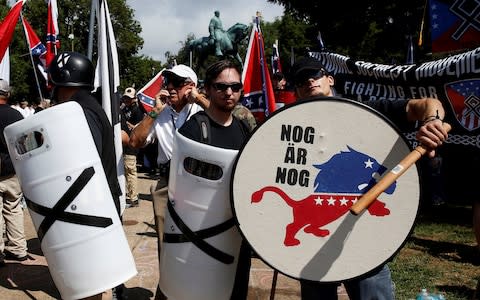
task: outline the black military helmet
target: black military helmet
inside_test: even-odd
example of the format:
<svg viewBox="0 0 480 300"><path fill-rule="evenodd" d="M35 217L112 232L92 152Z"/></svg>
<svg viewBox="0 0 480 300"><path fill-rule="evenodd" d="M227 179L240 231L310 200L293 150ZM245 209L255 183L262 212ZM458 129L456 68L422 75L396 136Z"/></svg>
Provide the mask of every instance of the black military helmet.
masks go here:
<svg viewBox="0 0 480 300"><path fill-rule="evenodd" d="M78 87L86 87L93 88L94 78L94 68L92 62L85 56L79 53L73 52L63 52L56 55L52 61L48 70L52 82L55 86Z"/></svg>

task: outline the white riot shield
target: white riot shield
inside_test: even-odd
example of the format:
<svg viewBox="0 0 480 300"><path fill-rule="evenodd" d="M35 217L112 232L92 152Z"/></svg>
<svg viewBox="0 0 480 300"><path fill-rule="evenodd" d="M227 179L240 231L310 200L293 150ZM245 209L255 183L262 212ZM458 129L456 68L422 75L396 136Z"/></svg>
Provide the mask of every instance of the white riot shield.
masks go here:
<svg viewBox="0 0 480 300"><path fill-rule="evenodd" d="M176 300L186 299L207 300L215 300L229 299L232 291L241 243L242 239L237 228L234 223L229 194L231 172L233 163L238 151L218 148L190 140L177 132L174 139L174 150L171 162L168 194L169 200L165 221L165 231L160 260L160 288L169 299Z"/></svg>
<svg viewBox="0 0 480 300"><path fill-rule="evenodd" d="M67 102L42 111L26 119L17 122L5 128L4 134L13 163L24 193L35 228L52 277L63 299L79 299L100 293L121 284L137 274L136 266L111 195L104 170L82 109L77 102Z"/></svg>

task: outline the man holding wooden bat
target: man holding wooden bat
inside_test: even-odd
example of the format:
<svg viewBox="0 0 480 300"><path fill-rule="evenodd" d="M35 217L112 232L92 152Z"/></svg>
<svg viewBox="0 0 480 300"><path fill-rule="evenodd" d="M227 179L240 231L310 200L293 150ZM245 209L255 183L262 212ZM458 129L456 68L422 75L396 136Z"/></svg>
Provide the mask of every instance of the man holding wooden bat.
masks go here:
<svg viewBox="0 0 480 300"><path fill-rule="evenodd" d="M426 154L430 157L434 157L436 148L441 145L447 138L448 127L443 124L445 111L440 101L433 98L425 98L421 99L409 99L396 101L384 100L369 101L365 103L385 115L402 130L411 131L418 122L417 140ZM294 84L297 99L304 99L316 96L337 96L333 87L335 82L334 78L316 58L306 58L298 61L292 66L289 79ZM386 264L361 277L343 282L350 299L394 299L394 291L390 271ZM301 294L303 300L337 299L337 283L326 283L301 281Z"/></svg>

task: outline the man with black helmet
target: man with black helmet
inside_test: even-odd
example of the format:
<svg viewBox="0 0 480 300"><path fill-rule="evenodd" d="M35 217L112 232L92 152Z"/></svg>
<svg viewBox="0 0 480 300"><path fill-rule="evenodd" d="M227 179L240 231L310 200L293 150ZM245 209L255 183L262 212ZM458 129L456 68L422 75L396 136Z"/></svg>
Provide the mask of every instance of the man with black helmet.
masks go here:
<svg viewBox="0 0 480 300"><path fill-rule="evenodd" d="M120 205L119 198L121 191L118 181L116 167L113 131L110 123L102 107L99 102L91 93L93 88L94 76L95 71L92 63L87 57L81 54L73 52L64 52L57 55L50 65L49 72L51 81L53 85L52 99L59 104L68 101L75 101L82 107L95 143L96 147L106 174L107 179L119 216L120 214Z"/></svg>
<svg viewBox="0 0 480 300"><path fill-rule="evenodd" d="M49 68L50 81L53 85L52 98L56 103L62 103L68 101L76 101L82 108L84 113L104 170L117 212L120 217L120 201L121 189L118 181L115 156L113 129L99 101L91 94L94 84L94 74L95 70L91 61L85 56L79 53L73 52L64 52L56 55ZM103 294L97 294L86 299L101 299ZM122 285L116 288L121 290Z"/></svg>

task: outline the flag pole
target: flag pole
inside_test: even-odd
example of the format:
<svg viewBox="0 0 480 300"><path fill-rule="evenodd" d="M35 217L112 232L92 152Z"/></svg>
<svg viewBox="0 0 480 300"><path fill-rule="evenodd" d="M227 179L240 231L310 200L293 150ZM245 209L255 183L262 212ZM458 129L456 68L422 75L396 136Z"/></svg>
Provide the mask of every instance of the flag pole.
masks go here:
<svg viewBox="0 0 480 300"><path fill-rule="evenodd" d="M41 101L44 101L43 96L41 90L40 84L37 73L35 64L33 58L33 54L32 56L30 41L29 43L28 37L25 26L23 24L24 18L23 20L23 15L24 14L20 13L21 18L27 43L28 50L34 73L35 78L39 95Z"/></svg>
<svg viewBox="0 0 480 300"><path fill-rule="evenodd" d="M425 3L423 11L422 17L419 34L418 42L417 44L419 47L423 45L423 36L424 26L426 11L428 4L428 0L425 0Z"/></svg>
<svg viewBox="0 0 480 300"><path fill-rule="evenodd" d="M406 63L409 64L414 64L414 51L413 38L411 34L407 37L408 42L407 51L407 56Z"/></svg>
<svg viewBox="0 0 480 300"><path fill-rule="evenodd" d="M95 5L94 1L97 1L95 0L91 0L91 10L89 28L88 44L87 53L87 57L91 60L92 60L93 52L93 40L95 17Z"/></svg>
<svg viewBox="0 0 480 300"><path fill-rule="evenodd" d="M256 24L258 32L258 37L260 57L260 65L262 77L262 91L265 98L266 102L265 116L269 116L271 109L273 112L273 108L269 107L268 95L266 85L265 62L264 48L263 41L263 37L261 33L260 27L260 23L261 13L257 11L256 16Z"/></svg>

